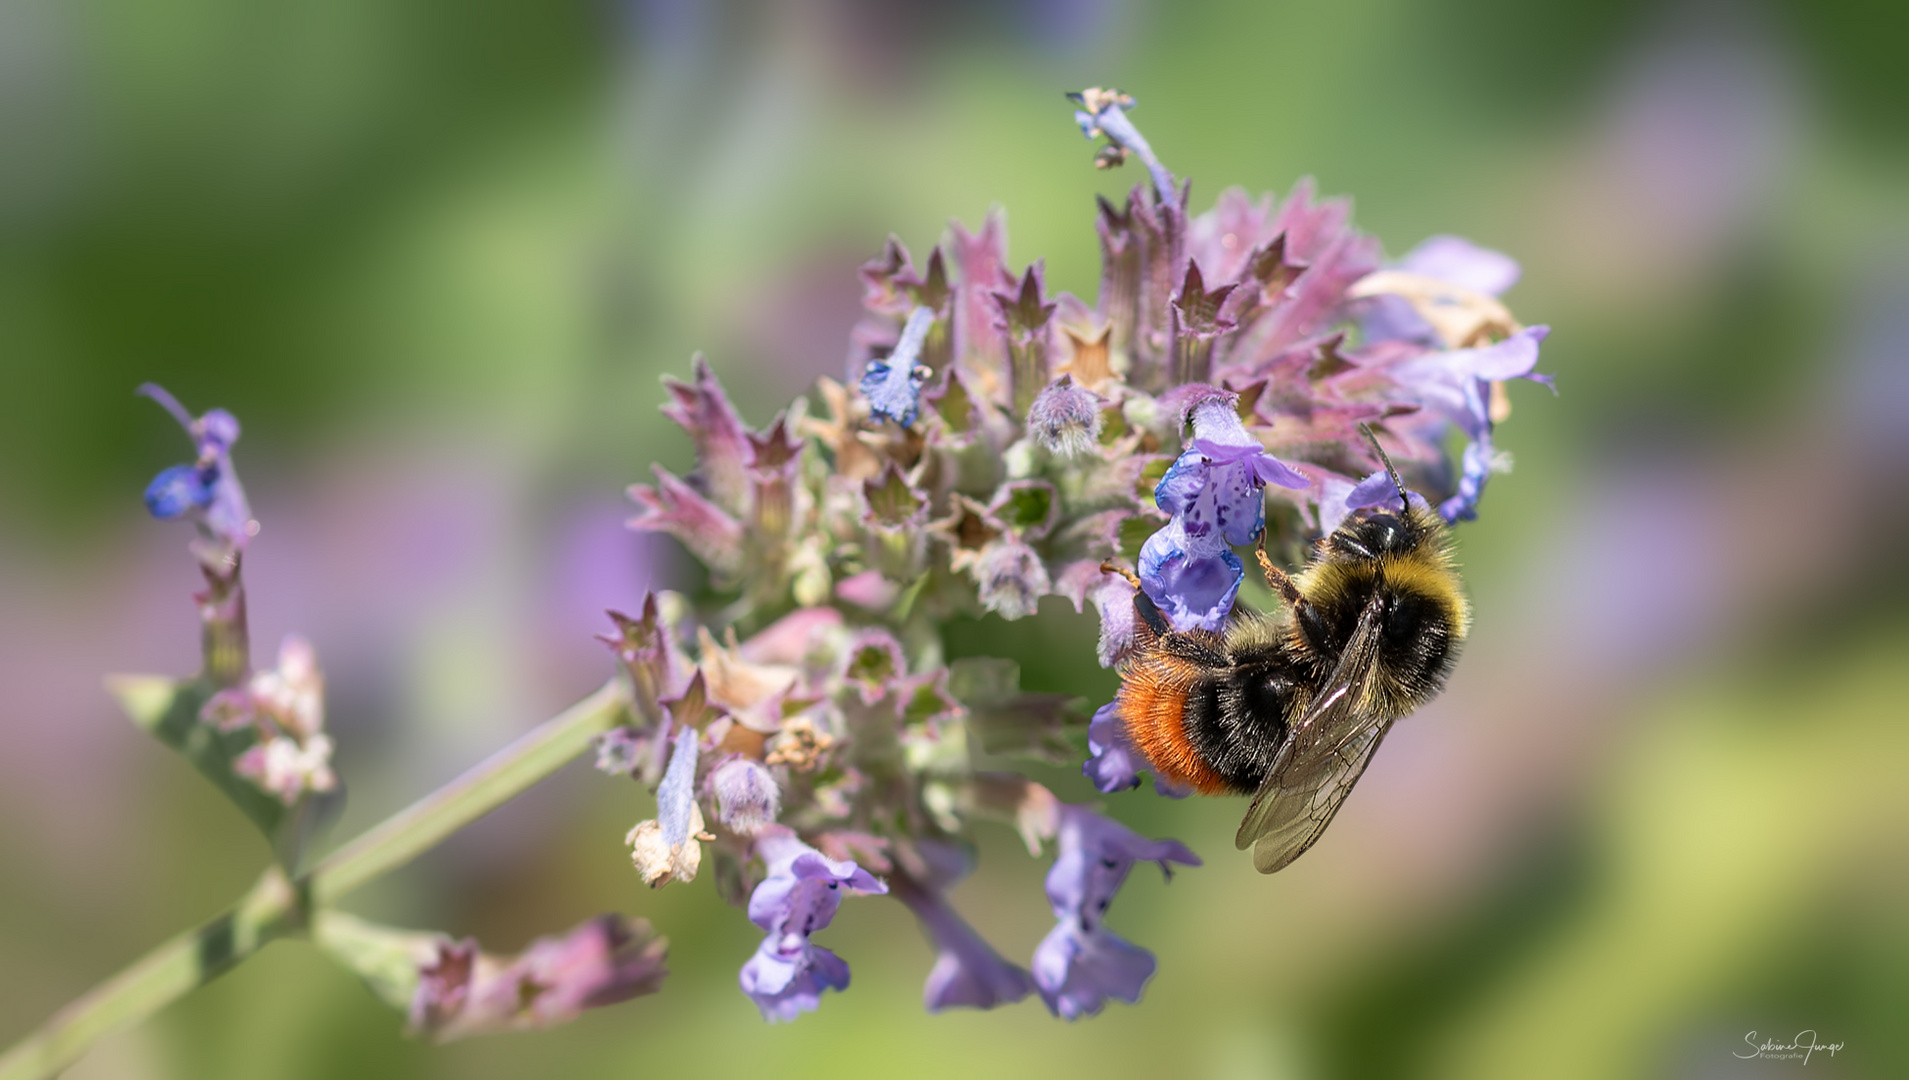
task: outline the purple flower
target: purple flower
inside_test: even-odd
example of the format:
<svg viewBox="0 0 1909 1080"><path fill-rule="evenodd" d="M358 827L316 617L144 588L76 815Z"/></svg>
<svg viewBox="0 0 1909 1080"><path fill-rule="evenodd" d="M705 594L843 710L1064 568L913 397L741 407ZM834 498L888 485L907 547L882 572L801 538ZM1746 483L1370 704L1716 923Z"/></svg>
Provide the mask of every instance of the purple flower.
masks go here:
<svg viewBox="0 0 1909 1080"><path fill-rule="evenodd" d="M1220 630L1225 624L1244 577L1244 564L1228 547L1192 541L1187 537L1180 518L1175 517L1169 524L1149 537L1139 553L1137 570L1144 589L1173 628L1182 631L1194 629Z"/></svg>
<svg viewBox="0 0 1909 1080"><path fill-rule="evenodd" d="M1392 367L1392 376L1407 395L1419 401L1426 409L1456 424L1471 440L1462 457L1458 492L1439 506L1446 521L1475 519L1476 506L1494 462L1490 400L1490 383L1522 377L1551 387L1551 377L1532 372L1539 356L1539 345L1550 332L1546 325L1522 329L1498 343L1480 347L1424 353Z"/></svg>
<svg viewBox="0 0 1909 1080"><path fill-rule="evenodd" d="M1125 736L1116 709L1116 703L1111 702L1097 710L1090 722L1088 733L1090 754L1082 769L1084 775L1105 795L1137 787L1140 782L1138 772L1146 764L1142 755ZM1164 797L1179 799L1191 795L1193 790L1162 778L1156 773L1154 783L1155 792Z"/></svg>
<svg viewBox="0 0 1909 1080"><path fill-rule="evenodd" d="M1398 269L1443 280L1475 292L1496 297L1510 289L1521 277L1521 268L1515 259L1496 251L1479 247L1460 237L1448 235L1436 235L1425 240L1400 260Z"/></svg>
<svg viewBox="0 0 1909 1080"><path fill-rule="evenodd" d="M1351 296L1365 298L1360 314L1361 329L1366 342L1399 341L1437 348L1470 346L1517 329L1508 311L1495 298L1515 284L1522 273L1517 262L1505 254L1478 247L1456 236L1437 236L1427 239L1392 267L1373 274L1352 287Z"/></svg>
<svg viewBox="0 0 1909 1080"><path fill-rule="evenodd" d="M498 958L480 952L475 941L439 940L427 962L418 964L418 983L410 1005L410 1030L439 1042L491 1032L545 1028L569 1022L587 1008L603 1006L655 991L667 973L664 963L668 940L655 936L647 921L603 914L558 937L538 938L517 958Z"/></svg>
<svg viewBox="0 0 1909 1080"><path fill-rule="evenodd" d="M651 469L658 482L655 487L639 484L630 486L626 493L639 507L639 514L627 520L627 527L638 531L665 532L675 537L694 555L719 574L733 574L742 568L744 529L741 523L703 496L690 484L656 464Z"/></svg>
<svg viewBox="0 0 1909 1080"><path fill-rule="evenodd" d="M1390 510L1402 509L1397 491L1390 474L1382 469L1370 474L1354 487L1343 500L1346 509L1351 510L1380 507Z"/></svg>
<svg viewBox="0 0 1909 1080"><path fill-rule="evenodd" d="M1269 454L1245 428L1235 408L1235 394L1203 387L1189 409L1195 438L1161 479L1154 492L1158 507L1173 516L1168 525L1147 540L1140 551L1138 571L1143 587L1175 629L1221 629L1244 577L1244 566L1228 545L1252 543L1264 525L1263 487L1268 483L1298 490L1310 486L1306 478Z"/></svg>
<svg viewBox="0 0 1909 1080"><path fill-rule="evenodd" d="M1487 479L1497 466L1490 429L1486 431L1466 446L1461 456L1461 473L1455 494L1440 504L1440 513L1448 522L1476 519L1476 507Z"/></svg>
<svg viewBox="0 0 1909 1080"><path fill-rule="evenodd" d="M1035 983L1051 1012L1069 1019L1098 1013L1109 997L1134 1004L1157 966L1151 953L1107 931L1102 922L1111 901L1138 861L1154 861L1170 876L1170 863L1197 866L1202 861L1177 840L1149 840L1082 806L1069 804L1060 808L1057 858L1046 880L1046 891L1058 923L1036 948L1032 968Z"/></svg>
<svg viewBox="0 0 1909 1080"><path fill-rule="evenodd" d="M1346 511L1373 508L1380 508L1397 513L1401 506L1397 488L1390 474L1382 469L1369 475L1351 488L1342 501ZM1413 505L1422 507L1428 505L1424 497L1413 491L1406 492Z"/></svg>
<svg viewBox="0 0 1909 1080"><path fill-rule="evenodd" d="M1539 355L1539 346L1549 333L1549 326L1535 326L1524 329L1497 343L1481 347L1424 353L1392 367L1391 375L1412 399L1457 424L1467 435L1475 439L1490 431L1489 382L1525 378L1551 386L1551 377L1532 373Z"/></svg>
<svg viewBox="0 0 1909 1080"><path fill-rule="evenodd" d="M1200 546L1199 555L1211 555L1226 544L1251 544L1264 524L1264 502L1261 491L1268 482L1294 490L1309 487L1307 479L1265 451L1262 445L1246 430L1235 408L1236 394L1207 389L1189 409L1195 437L1158 483L1154 496L1160 509L1183 520L1186 536Z"/></svg>
<svg viewBox="0 0 1909 1080"><path fill-rule="evenodd" d="M1140 782L1138 770L1143 763L1135 749L1129 744L1120 728L1115 703L1111 701L1097 710L1090 721L1088 732L1090 756L1083 765L1083 773L1102 794L1109 794L1137 787Z"/></svg>
<svg viewBox="0 0 1909 1080"><path fill-rule="evenodd" d="M750 919L767 932L762 944L740 971L740 988L755 1002L767 1021L788 1021L818 1007L823 989L845 990L849 982L849 966L829 950L810 942L811 934L829 925L846 891L886 894L887 887L852 861L830 860L785 830L775 830L756 840L768 874L751 895L748 907Z"/></svg>
<svg viewBox="0 0 1909 1080"><path fill-rule="evenodd" d="M970 866L966 854L950 846L927 842L919 844L919 851L930 864L930 881L917 881L899 872L892 880L893 895L904 902L917 917L937 951L937 960L924 985L924 1005L931 1014L953 1007L989 1008L1021 1000L1035 990L1028 972L1004 959L949 904L943 891L968 873Z"/></svg>
<svg viewBox="0 0 1909 1080"><path fill-rule="evenodd" d="M671 759L657 792L658 819L664 841L673 847L684 843L692 833L691 810L694 805L693 789L698 753L698 731L685 725L677 735Z"/></svg>
<svg viewBox="0 0 1909 1080"><path fill-rule="evenodd" d="M922 305L912 311L893 351L884 359L870 361L859 387L869 401L872 414L886 417L905 427L913 423L918 414L922 386L932 374L931 370L917 362L935 317L932 309Z"/></svg>
<svg viewBox="0 0 1909 1080"><path fill-rule="evenodd" d="M214 539L229 549L242 550L257 529L228 452L240 435L240 425L229 412L216 408L195 419L170 393L153 383L145 383L136 392L154 400L171 413L194 441L197 459L193 464L172 466L159 473L148 487L144 497L150 513L162 520L190 516Z"/></svg>

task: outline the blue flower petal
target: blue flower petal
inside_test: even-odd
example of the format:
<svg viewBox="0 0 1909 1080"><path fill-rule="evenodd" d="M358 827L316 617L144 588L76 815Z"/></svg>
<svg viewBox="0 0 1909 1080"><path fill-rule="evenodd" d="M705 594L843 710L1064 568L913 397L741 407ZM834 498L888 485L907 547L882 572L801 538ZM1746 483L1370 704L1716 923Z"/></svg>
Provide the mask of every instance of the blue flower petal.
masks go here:
<svg viewBox="0 0 1909 1080"><path fill-rule="evenodd" d="M175 465L158 474L145 491L144 500L149 511L156 519L176 519L193 509L202 509L211 503L215 495L219 470L214 466Z"/></svg>

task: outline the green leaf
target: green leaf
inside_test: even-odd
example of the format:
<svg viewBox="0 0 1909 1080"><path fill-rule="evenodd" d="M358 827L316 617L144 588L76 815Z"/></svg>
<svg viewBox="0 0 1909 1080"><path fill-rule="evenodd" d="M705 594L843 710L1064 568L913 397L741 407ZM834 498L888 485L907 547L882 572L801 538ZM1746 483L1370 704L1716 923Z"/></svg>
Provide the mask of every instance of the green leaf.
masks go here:
<svg viewBox="0 0 1909 1080"><path fill-rule="evenodd" d="M229 798L267 838L278 864L295 873L301 853L335 821L345 802L343 784L323 794L308 794L290 808L236 772L233 766L238 757L255 743L256 735L250 729L224 733L199 718L215 689L202 679L180 680L148 675L108 677L107 688L134 723L183 756Z"/></svg>

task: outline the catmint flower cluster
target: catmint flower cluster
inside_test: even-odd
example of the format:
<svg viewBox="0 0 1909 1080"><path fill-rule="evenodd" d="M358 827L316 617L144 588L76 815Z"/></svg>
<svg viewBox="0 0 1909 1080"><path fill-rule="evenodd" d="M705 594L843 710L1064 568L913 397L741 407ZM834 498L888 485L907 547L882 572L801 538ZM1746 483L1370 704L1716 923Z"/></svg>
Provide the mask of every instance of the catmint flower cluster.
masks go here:
<svg viewBox="0 0 1909 1080"><path fill-rule="evenodd" d="M838 915L844 897L892 896L917 916L936 956L923 994L927 1008L992 1007L1034 995L1069 1020L1137 999L1156 967L1152 954L1105 929L1104 915L1135 863L1199 865L1183 844L1146 838L1017 774L983 767L1010 758L1076 761L1101 793L1136 787L1142 762L1107 708L1088 718L1080 701L1021 692L1011 663L944 660L939 628L953 615L1033 616L1046 596L1101 616L1100 662L1111 667L1134 650L1134 580L1175 629L1221 630L1232 615L1245 570L1238 550L1269 541L1287 550L1333 529L1351 510L1398 500L1359 427L1377 428L1412 487L1434 494L1447 521L1474 517L1488 477L1503 466L1492 432L1508 413L1507 379L1531 378L1545 327L1521 327L1498 299L1519 273L1513 260L1452 237L1434 237L1395 263L1350 223L1347 202L1319 199L1304 181L1283 202L1230 189L1204 214L1134 125L1130 96L1097 88L1072 96L1101 168L1138 158L1148 174L1121 205L1098 203L1101 281L1095 302L1047 290L1043 263L1010 260L1004 216L992 212L974 232L959 223L921 260L895 237L861 269L865 315L850 333L848 380L826 380L759 429L746 424L703 359L663 410L696 444L696 469L632 488L634 529L672 534L709 569L712 596L655 595L608 638L633 688L632 724L602 738L599 766L656 786L657 812L627 838L639 876L653 887L714 871L719 891L768 934L738 978L768 1020L789 1020L849 985L849 961L809 939ZM1058 847L1046 892L1058 923L1023 967L1002 956L950 905L945 890L972 869L972 828L990 818L1018 829L1032 852Z"/></svg>
<svg viewBox="0 0 1909 1080"><path fill-rule="evenodd" d="M282 904L285 926L306 933L432 1039L551 1025L659 987L666 944L642 921L608 914L506 959L448 934L381 927L331 909L291 910L392 868L550 770L594 741L597 769L655 793L655 809L623 837L635 879L654 889L704 878L764 934L752 954L736 957L738 989L767 1021L791 1021L851 986L851 962L815 936L870 904L898 901L917 918L933 955L922 993L926 1009L991 1008L1033 998L1069 1021L1140 999L1158 960L1108 928L1105 917L1135 865L1200 865L1180 841L1148 838L1012 769L1018 761L1077 767L1100 794L1138 787L1143 763L1112 710L1070 695L1026 692L1009 658L948 659L942 632L953 618L1097 612L1100 664L1114 667L1136 654L1136 587L1175 630L1222 630L1234 616L1248 547L1295 553L1362 507L1396 505L1399 495L1360 429L1376 429L1408 484L1451 522L1475 518L1489 478L1507 466L1494 435L1511 410L1507 382L1532 379L1546 328L1518 324L1500 299L1520 272L1512 259L1453 237L1433 237L1394 262L1351 224L1346 201L1319 198L1304 180L1282 201L1229 188L1203 213L1131 121L1132 97L1096 88L1071 96L1100 168L1138 159L1148 174L1119 205L1102 198L1092 216L1103 264L1094 302L1047 288L1044 263L1011 261L1004 214L991 212L975 232L958 223L920 260L896 237L860 269L864 315L848 333L849 369L756 427L746 422L703 357L668 388L663 412L694 444L695 467L630 487L633 529L672 535L708 572L695 592L652 592L634 614L609 612L615 679L588 700L301 878L303 850L335 815L344 792L324 725L324 685L312 644L289 636L271 670L253 671L246 628L242 558L259 531L231 460L240 425L219 408L196 417L158 386L141 387L185 428L194 457L159 473L145 493L152 515L194 523L204 667L194 678L117 677L108 683L137 723L193 761L271 840L276 866L235 920ZM1015 830L1033 858L1054 851L1044 893L1056 924L1028 957L1005 956L954 905L949 891L975 870L975 831L989 823Z"/></svg>

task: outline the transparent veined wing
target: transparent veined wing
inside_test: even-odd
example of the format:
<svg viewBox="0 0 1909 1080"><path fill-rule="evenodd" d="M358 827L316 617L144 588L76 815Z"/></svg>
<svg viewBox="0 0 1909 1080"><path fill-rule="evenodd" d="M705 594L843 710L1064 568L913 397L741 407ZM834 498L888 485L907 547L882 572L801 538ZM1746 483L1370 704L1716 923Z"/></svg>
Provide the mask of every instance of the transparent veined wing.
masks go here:
<svg viewBox="0 0 1909 1080"><path fill-rule="evenodd" d="M1364 608L1338 664L1307 712L1295 723L1244 818L1235 840L1238 848L1254 847L1254 866L1261 872L1271 874L1294 861L1317 841L1364 770L1393 721L1362 712L1378 649L1382 600L1377 594Z"/></svg>

